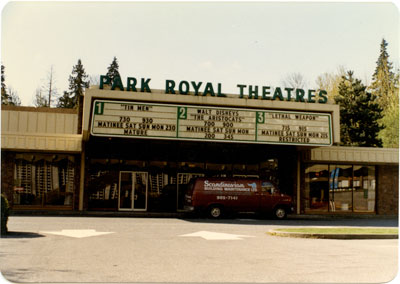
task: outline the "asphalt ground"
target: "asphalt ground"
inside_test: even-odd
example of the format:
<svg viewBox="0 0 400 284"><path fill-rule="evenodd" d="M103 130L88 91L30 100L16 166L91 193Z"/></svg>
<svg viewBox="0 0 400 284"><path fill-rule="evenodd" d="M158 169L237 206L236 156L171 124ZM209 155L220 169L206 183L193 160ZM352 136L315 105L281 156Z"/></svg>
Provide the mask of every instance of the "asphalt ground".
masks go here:
<svg viewBox="0 0 400 284"><path fill-rule="evenodd" d="M215 221L203 219L108 217L77 217L11 216L8 225L11 234L1 240L0 269L6 280L16 283L157 283L355 283L381 283L391 281L396 277L398 269L398 240L335 240L290 238L267 235L268 230L279 228L313 226L398 227L397 219L282 220L229 219Z"/></svg>

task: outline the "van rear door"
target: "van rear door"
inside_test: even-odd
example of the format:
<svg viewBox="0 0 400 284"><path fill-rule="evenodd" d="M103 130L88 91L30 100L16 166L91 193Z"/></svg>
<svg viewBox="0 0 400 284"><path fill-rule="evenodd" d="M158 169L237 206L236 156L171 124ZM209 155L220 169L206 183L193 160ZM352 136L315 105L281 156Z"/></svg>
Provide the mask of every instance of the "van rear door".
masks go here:
<svg viewBox="0 0 400 284"><path fill-rule="evenodd" d="M192 179L187 186L185 191L184 198L184 210L187 211L192 211L194 210L193 201L193 194L195 181L196 180Z"/></svg>

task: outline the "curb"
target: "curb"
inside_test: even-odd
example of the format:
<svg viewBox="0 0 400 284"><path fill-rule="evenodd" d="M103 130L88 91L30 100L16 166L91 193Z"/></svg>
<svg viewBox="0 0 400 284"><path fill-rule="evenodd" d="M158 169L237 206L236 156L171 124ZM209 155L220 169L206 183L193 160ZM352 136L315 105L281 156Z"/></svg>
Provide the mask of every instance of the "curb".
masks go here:
<svg viewBox="0 0 400 284"><path fill-rule="evenodd" d="M63 216L84 217L131 217L154 218L191 218L192 214L185 212L154 212L148 211L144 212L132 211L94 211L88 210L82 211L70 210L66 210L34 209L36 210L28 209L10 209L10 216L55 216L59 217ZM331 214L313 215L303 214L299 215L293 214L288 214L287 220L308 220L312 221L329 220L353 220L360 219L393 220L398 220L398 215L387 215L365 214L358 215L344 214Z"/></svg>
<svg viewBox="0 0 400 284"><path fill-rule="evenodd" d="M398 235L396 234L329 234L307 233L287 232L281 231L271 230L267 232L269 235L283 237L302 238L325 239L347 239L345 240L358 239L398 239Z"/></svg>
<svg viewBox="0 0 400 284"><path fill-rule="evenodd" d="M318 215L314 214L289 214L287 215L287 219L292 220L335 220L356 219L375 219L379 220L384 219L389 219L398 220L399 216L397 215L388 215L366 214L350 214L339 213L335 214L322 214Z"/></svg>

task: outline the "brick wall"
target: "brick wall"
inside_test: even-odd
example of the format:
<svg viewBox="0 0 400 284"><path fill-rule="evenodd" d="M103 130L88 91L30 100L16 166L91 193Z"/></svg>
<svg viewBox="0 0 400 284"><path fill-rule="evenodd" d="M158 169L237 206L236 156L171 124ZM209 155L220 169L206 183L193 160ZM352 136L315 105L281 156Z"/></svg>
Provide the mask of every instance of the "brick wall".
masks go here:
<svg viewBox="0 0 400 284"><path fill-rule="evenodd" d="M381 166L377 166L377 214L382 215L394 215L398 214L398 208L399 174L399 170L398 166L379 165Z"/></svg>
<svg viewBox="0 0 400 284"><path fill-rule="evenodd" d="M9 202L10 206L12 206L13 198L12 200L14 181L14 172L15 152L1 151L1 193L4 194Z"/></svg>

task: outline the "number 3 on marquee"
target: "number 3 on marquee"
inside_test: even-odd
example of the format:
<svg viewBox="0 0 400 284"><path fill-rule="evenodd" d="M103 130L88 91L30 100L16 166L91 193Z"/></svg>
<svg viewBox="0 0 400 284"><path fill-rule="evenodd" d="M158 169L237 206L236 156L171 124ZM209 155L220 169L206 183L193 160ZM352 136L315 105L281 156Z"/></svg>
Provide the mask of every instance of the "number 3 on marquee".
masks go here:
<svg viewBox="0 0 400 284"><path fill-rule="evenodd" d="M187 108L185 107L178 107L178 118L181 119L187 119Z"/></svg>
<svg viewBox="0 0 400 284"><path fill-rule="evenodd" d="M257 123L258 123L260 124L265 122L265 113L263 112L257 112L256 117L257 115Z"/></svg>

